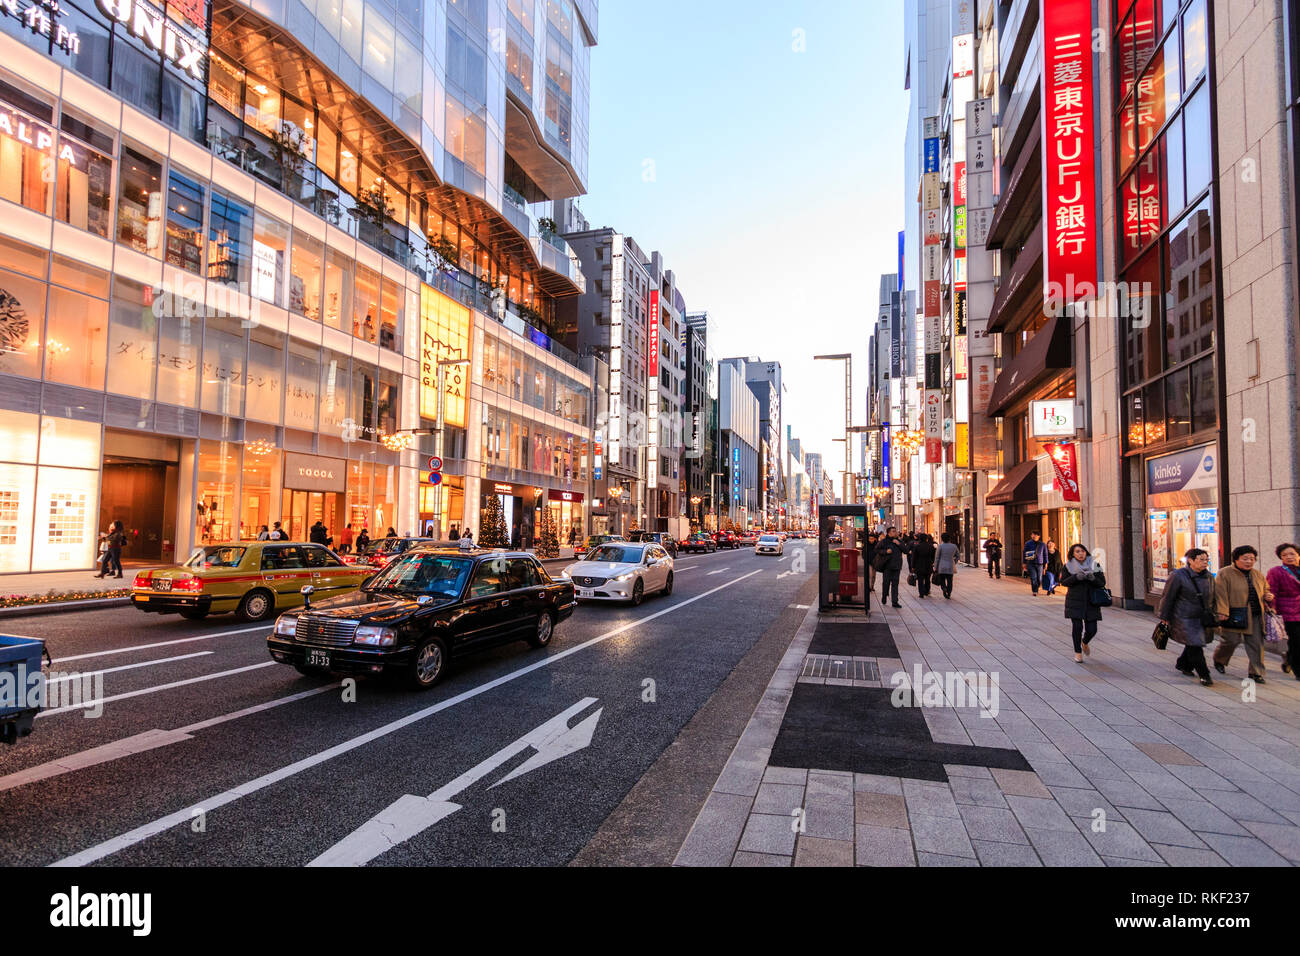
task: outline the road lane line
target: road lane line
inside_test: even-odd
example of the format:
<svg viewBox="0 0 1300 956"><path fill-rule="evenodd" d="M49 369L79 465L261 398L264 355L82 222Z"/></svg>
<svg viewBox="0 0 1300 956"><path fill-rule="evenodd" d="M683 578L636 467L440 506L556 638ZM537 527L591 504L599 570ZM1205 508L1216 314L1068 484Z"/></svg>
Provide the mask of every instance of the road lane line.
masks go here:
<svg viewBox="0 0 1300 956"><path fill-rule="evenodd" d="M150 666L212 655L214 651L203 651L194 653L161 659L157 659L89 672L80 672L53 679L47 681L47 685L60 683L66 681L85 677L141 668Z"/></svg>
<svg viewBox="0 0 1300 956"><path fill-rule="evenodd" d="M55 867L88 865L191 820L197 811L206 813L275 784L480 695L535 671L548 667L572 655L717 593L761 572L754 571L643 618L630 622L589 640L404 717L231 789L54 862Z"/></svg>
<svg viewBox="0 0 1300 956"><path fill-rule="evenodd" d="M262 663L206 675L148 688L141 689L117 695L43 711L36 715L36 720L69 711L92 709L100 705L154 693L255 670L276 665L275 660Z"/></svg>
<svg viewBox="0 0 1300 956"><path fill-rule="evenodd" d="M258 631L270 631L273 625L261 625L261 626L218 632L170 641L106 650L52 659L54 664L59 664L69 661L79 660L171 646L181 644Z"/></svg>
<svg viewBox="0 0 1300 956"><path fill-rule="evenodd" d="M724 568L710 572L707 576L712 576L723 573L731 569L728 567L724 567Z"/></svg>

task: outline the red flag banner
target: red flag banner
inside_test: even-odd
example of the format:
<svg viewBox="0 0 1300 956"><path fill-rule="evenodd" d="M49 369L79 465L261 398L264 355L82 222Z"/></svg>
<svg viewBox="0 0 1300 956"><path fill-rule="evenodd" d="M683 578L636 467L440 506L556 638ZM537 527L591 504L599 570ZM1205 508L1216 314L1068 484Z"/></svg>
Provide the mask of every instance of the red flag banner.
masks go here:
<svg viewBox="0 0 1300 956"><path fill-rule="evenodd" d="M1048 443L1043 446L1053 466L1064 500L1068 502L1081 502L1077 449L1075 443Z"/></svg>

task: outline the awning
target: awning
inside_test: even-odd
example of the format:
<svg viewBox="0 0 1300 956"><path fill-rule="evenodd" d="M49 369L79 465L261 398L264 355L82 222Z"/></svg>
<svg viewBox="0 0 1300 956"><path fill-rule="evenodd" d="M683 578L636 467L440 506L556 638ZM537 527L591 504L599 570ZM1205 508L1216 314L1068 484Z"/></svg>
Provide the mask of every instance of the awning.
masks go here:
<svg viewBox="0 0 1300 956"><path fill-rule="evenodd" d="M1063 315L1048 321L1004 368L994 385L987 414L991 417L1000 417L1021 399L1025 398L1033 387L1058 371L1070 368L1072 363L1072 337L1071 320Z"/></svg>
<svg viewBox="0 0 1300 956"><path fill-rule="evenodd" d="M1038 503L1037 476L1037 460L1031 460L1014 465L1010 472L998 486L986 496L986 505L1007 505L1021 503Z"/></svg>

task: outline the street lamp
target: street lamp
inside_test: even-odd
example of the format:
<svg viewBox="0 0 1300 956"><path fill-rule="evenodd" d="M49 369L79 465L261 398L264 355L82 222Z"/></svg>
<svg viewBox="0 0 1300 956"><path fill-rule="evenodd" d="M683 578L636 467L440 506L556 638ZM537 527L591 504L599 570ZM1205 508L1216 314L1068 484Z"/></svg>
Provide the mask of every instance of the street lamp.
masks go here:
<svg viewBox="0 0 1300 956"><path fill-rule="evenodd" d="M846 382L845 389L845 436L843 440L845 444L846 465L842 478L844 490L844 503L848 503L849 475L852 471L851 458L851 446L849 438L852 418L852 355L848 353L814 356L814 361L843 361L845 365Z"/></svg>

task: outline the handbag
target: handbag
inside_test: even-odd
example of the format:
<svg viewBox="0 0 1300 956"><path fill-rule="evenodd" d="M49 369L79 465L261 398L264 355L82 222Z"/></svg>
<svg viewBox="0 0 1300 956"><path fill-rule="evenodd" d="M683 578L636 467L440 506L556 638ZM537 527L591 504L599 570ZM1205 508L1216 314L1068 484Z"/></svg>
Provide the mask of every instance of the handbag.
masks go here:
<svg viewBox="0 0 1300 956"><path fill-rule="evenodd" d="M1288 637L1285 627L1284 619L1278 614L1274 612L1266 612L1264 619L1264 632L1265 640L1270 643L1277 643Z"/></svg>
<svg viewBox="0 0 1300 956"><path fill-rule="evenodd" d="M1171 635L1172 629L1168 623L1162 621L1157 624L1152 635L1153 642L1156 649L1162 651L1166 649Z"/></svg>
<svg viewBox="0 0 1300 956"><path fill-rule="evenodd" d="M1232 630L1242 631L1246 630L1249 616L1249 606L1231 607L1228 616L1219 622L1219 626Z"/></svg>
<svg viewBox="0 0 1300 956"><path fill-rule="evenodd" d="M917 577L914 573L908 575L907 582L908 586L916 586L917 582Z"/></svg>
<svg viewBox="0 0 1300 956"><path fill-rule="evenodd" d="M1089 596L1091 605L1099 608L1113 606L1113 600L1111 592L1108 588L1099 587L1097 588L1091 588Z"/></svg>

